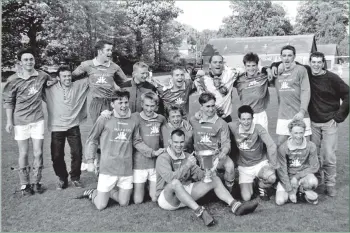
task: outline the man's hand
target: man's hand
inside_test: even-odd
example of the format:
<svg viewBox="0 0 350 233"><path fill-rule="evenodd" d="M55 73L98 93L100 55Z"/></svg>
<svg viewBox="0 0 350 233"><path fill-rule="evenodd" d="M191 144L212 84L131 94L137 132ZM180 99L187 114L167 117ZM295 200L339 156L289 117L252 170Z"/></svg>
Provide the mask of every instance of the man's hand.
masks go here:
<svg viewBox="0 0 350 233"><path fill-rule="evenodd" d="M11 123L7 123L5 128L8 133L11 133L13 129L13 124Z"/></svg>
<svg viewBox="0 0 350 233"><path fill-rule="evenodd" d="M298 120L303 120L304 116L304 112L303 111L299 111L293 118L293 119Z"/></svg>
<svg viewBox="0 0 350 233"><path fill-rule="evenodd" d="M278 75L278 68L275 66L274 65L271 69L271 73L273 77L277 77Z"/></svg>
<svg viewBox="0 0 350 233"><path fill-rule="evenodd" d="M87 171L90 172L95 172L95 168L96 169L94 164L95 163L91 162L89 163L88 164Z"/></svg>
<svg viewBox="0 0 350 233"><path fill-rule="evenodd" d="M194 116L195 116L196 120L200 120L201 119L203 114L201 113L203 112L200 111L196 112Z"/></svg>
<svg viewBox="0 0 350 233"><path fill-rule="evenodd" d="M268 81L272 81L274 77L272 73L272 70L269 68L266 69L268 80Z"/></svg>
<svg viewBox="0 0 350 233"><path fill-rule="evenodd" d="M297 189L299 185L298 183L298 179L297 181L296 177L293 176L290 182L291 182L291 185L293 189Z"/></svg>
<svg viewBox="0 0 350 233"><path fill-rule="evenodd" d="M157 157L164 152L165 149L163 148L161 148L156 151L152 151L152 153L153 157Z"/></svg>
<svg viewBox="0 0 350 233"><path fill-rule="evenodd" d="M52 80L48 80L47 79L46 86L49 87L57 83L59 81L56 79L50 79Z"/></svg>
<svg viewBox="0 0 350 233"><path fill-rule="evenodd" d="M297 198L295 193L288 193L289 198L291 202L296 203L297 203Z"/></svg>
<svg viewBox="0 0 350 233"><path fill-rule="evenodd" d="M114 87L116 91L120 91L121 90L120 86L119 86L115 83L114 82Z"/></svg>
<svg viewBox="0 0 350 233"><path fill-rule="evenodd" d="M106 119L110 119L112 114L112 111L107 110L103 110L105 111L102 111L100 115L104 118Z"/></svg>
<svg viewBox="0 0 350 233"><path fill-rule="evenodd" d="M190 166L191 166L195 165L197 160L196 159L193 155L190 155L187 160L186 164Z"/></svg>

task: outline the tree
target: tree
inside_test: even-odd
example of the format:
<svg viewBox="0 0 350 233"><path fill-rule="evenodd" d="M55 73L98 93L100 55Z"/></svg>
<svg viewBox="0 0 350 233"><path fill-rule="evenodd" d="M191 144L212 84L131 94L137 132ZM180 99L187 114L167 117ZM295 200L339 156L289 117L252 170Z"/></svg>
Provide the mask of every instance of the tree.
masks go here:
<svg viewBox="0 0 350 233"><path fill-rule="evenodd" d="M294 31L297 34L315 34L317 43L323 44L330 43L334 43L342 46L341 47L340 52L343 54L348 54L345 44L346 44L344 40L347 40L348 36L347 33L347 28L349 24L348 10L349 10L348 2L344 1L309 1L302 2L298 9L298 15L296 19L296 25ZM344 42L341 44L342 40Z"/></svg>
<svg viewBox="0 0 350 233"><path fill-rule="evenodd" d="M230 6L233 11L231 16L224 18L223 22L223 26L220 28L219 33L221 36L228 37L251 37L262 36L285 35L289 35L292 31L292 27L289 21L286 17L286 13L282 7L276 4L272 4L271 1L255 1L250 0L246 1L231 1Z"/></svg>

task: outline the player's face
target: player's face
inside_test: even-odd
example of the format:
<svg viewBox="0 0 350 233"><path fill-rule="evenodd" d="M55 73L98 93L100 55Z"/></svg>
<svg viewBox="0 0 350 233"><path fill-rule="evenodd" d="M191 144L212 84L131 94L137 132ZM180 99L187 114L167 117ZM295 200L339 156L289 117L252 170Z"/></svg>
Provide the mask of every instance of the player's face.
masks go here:
<svg viewBox="0 0 350 233"><path fill-rule="evenodd" d="M214 100L211 100L205 103L201 106L202 113L206 115L208 117L213 117L215 115L216 111L215 102Z"/></svg>
<svg viewBox="0 0 350 233"><path fill-rule="evenodd" d="M174 70L172 76L172 80L174 84L177 88L181 88L183 86L185 79L185 75L183 70Z"/></svg>
<svg viewBox="0 0 350 233"><path fill-rule="evenodd" d="M312 57L310 62L310 66L312 71L312 73L316 75L321 73L324 66L324 61L323 63L322 57Z"/></svg>
<svg viewBox="0 0 350 233"><path fill-rule="evenodd" d="M28 71L32 71L34 69L35 61L34 56L32 54L28 53L24 53L21 57L20 65L21 65L24 70Z"/></svg>
<svg viewBox="0 0 350 233"><path fill-rule="evenodd" d="M291 65L295 58L295 56L292 50L283 50L281 55L281 59L285 67L285 68L289 69L291 66Z"/></svg>
<svg viewBox="0 0 350 233"><path fill-rule="evenodd" d="M242 113L240 118L239 119L240 125L242 126L245 131L249 131L251 127L253 118L251 114L249 113Z"/></svg>
<svg viewBox="0 0 350 233"><path fill-rule="evenodd" d="M141 83L145 82L149 75L149 72L147 67L142 67L144 68L138 68L133 72L133 76L136 81L140 83Z"/></svg>
<svg viewBox="0 0 350 233"><path fill-rule="evenodd" d="M253 61L247 61L245 65L245 70L248 75L249 76L253 76L257 73L258 65Z"/></svg>
<svg viewBox="0 0 350 233"><path fill-rule="evenodd" d="M105 44L103 49L98 51L98 56L100 56L101 57L103 61L108 61L112 59L112 52L113 46L108 44Z"/></svg>
<svg viewBox="0 0 350 233"><path fill-rule="evenodd" d="M155 111L157 107L156 102L150 99L146 98L145 97L144 101L142 101L141 105L146 116L151 117L153 116Z"/></svg>
<svg viewBox="0 0 350 233"><path fill-rule="evenodd" d="M129 110L129 101L127 97L123 97L119 99L118 99L111 103L111 105L116 113L122 117L124 117L128 114Z"/></svg>
<svg viewBox="0 0 350 233"><path fill-rule="evenodd" d="M294 126L291 131L291 135L292 139L293 140L295 144L300 145L302 144L304 136L305 130L303 127L298 126Z"/></svg>
<svg viewBox="0 0 350 233"><path fill-rule="evenodd" d="M169 114L169 122L175 127L180 127L181 121L182 123L183 118L180 111L178 110L173 110L175 111L170 111Z"/></svg>
<svg viewBox="0 0 350 233"><path fill-rule="evenodd" d="M59 74L59 78L58 76L59 81L63 86L67 87L71 86L72 82L72 76L70 71L61 71Z"/></svg>
<svg viewBox="0 0 350 233"><path fill-rule="evenodd" d="M185 139L184 135L180 136L179 136L175 134L171 137L171 140L169 142L171 149L177 154L181 154L179 153L183 152L184 147L185 143Z"/></svg>
<svg viewBox="0 0 350 233"><path fill-rule="evenodd" d="M211 70L214 75L221 75L223 71L224 67L223 58L220 56L213 56L211 61L210 66Z"/></svg>

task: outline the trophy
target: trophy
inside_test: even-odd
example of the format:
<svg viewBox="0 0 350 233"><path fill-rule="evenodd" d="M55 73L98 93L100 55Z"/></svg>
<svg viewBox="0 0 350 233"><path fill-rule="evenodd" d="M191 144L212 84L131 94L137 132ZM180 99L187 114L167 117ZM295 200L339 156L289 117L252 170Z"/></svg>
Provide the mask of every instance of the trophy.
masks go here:
<svg viewBox="0 0 350 233"><path fill-rule="evenodd" d="M212 178L211 180L212 175L211 170L213 167L213 156L215 155L215 151L211 150L201 150L203 151L199 151L195 154L197 154L201 162L201 166L205 171L205 176L203 181L204 183L208 183L212 182Z"/></svg>

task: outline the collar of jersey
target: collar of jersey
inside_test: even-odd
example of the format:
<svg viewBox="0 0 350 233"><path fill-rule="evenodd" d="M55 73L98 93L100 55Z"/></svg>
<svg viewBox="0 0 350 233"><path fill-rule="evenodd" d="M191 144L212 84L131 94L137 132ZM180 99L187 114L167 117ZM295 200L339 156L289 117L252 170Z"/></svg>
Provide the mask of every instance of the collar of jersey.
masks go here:
<svg viewBox="0 0 350 233"><path fill-rule="evenodd" d="M17 73L17 75L18 77L26 80L30 78L31 77L40 75L39 74L37 70L34 70L34 73L29 76L30 77L25 78L22 74L23 73Z"/></svg>
<svg viewBox="0 0 350 233"><path fill-rule="evenodd" d="M209 119L205 117L204 118L204 113L201 118L200 120L199 118L199 123L210 123L215 124L216 122L219 118L217 114L215 114L215 116Z"/></svg>
<svg viewBox="0 0 350 233"><path fill-rule="evenodd" d="M167 147L167 152L173 160L178 160L182 159L181 160L186 158L185 154L183 153L185 152L182 152L180 157L177 157L173 151L172 151L170 147Z"/></svg>
<svg viewBox="0 0 350 233"><path fill-rule="evenodd" d="M113 110L113 113L114 117L121 119L130 118L131 116L131 111L129 108L128 114L127 112L126 116L121 116L116 112Z"/></svg>
<svg viewBox="0 0 350 233"><path fill-rule="evenodd" d="M145 119L144 120L150 121L154 120L153 121L157 119L158 115L157 113L153 113L155 114L151 117L146 116L146 115L143 111L141 112L140 113L141 118Z"/></svg>
<svg viewBox="0 0 350 233"><path fill-rule="evenodd" d="M255 128L255 124L253 122L249 130L250 131L245 131L241 125L240 123L239 126L239 132L240 134L244 133L249 134L253 134Z"/></svg>
<svg viewBox="0 0 350 233"><path fill-rule="evenodd" d="M287 143L289 151L290 150L305 149L307 145L307 141L305 137L303 139L303 143L300 145L296 145L292 144L292 139L293 138L289 137Z"/></svg>
<svg viewBox="0 0 350 233"><path fill-rule="evenodd" d="M110 67L111 63L110 59L108 62L104 63L102 63L98 62L97 58L94 58L93 61L94 66L101 66Z"/></svg>

